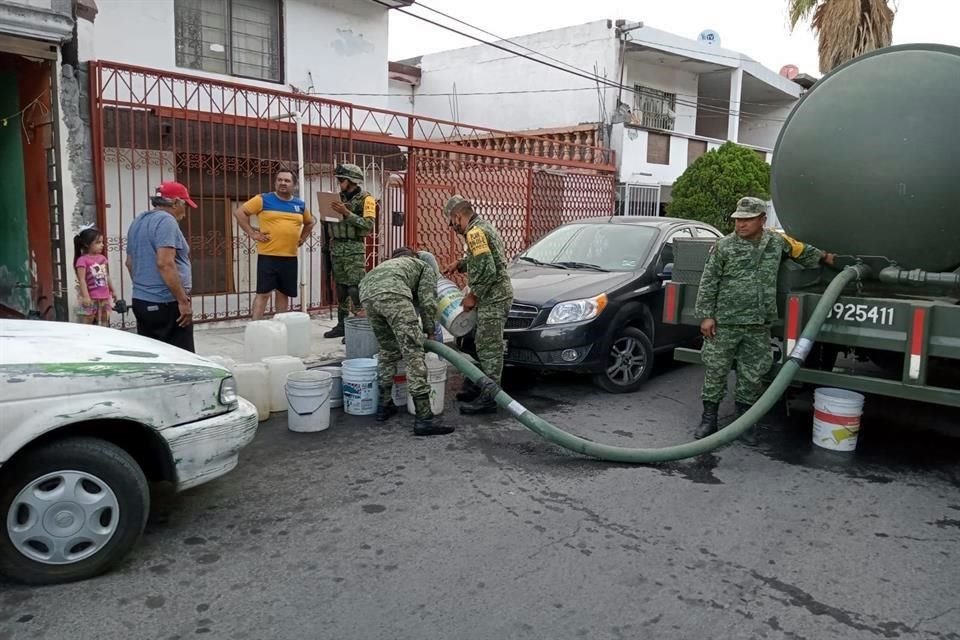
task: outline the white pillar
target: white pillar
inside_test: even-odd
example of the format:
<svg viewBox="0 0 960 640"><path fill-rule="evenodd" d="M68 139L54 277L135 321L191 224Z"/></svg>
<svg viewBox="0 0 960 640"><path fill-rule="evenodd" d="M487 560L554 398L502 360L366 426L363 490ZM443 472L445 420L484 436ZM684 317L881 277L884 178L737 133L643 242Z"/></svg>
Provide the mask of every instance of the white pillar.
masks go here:
<svg viewBox="0 0 960 640"><path fill-rule="evenodd" d="M741 99L743 76L743 70L741 66L731 72L730 81L730 92L728 122L728 132L727 137L729 141L738 142L740 117Z"/></svg>

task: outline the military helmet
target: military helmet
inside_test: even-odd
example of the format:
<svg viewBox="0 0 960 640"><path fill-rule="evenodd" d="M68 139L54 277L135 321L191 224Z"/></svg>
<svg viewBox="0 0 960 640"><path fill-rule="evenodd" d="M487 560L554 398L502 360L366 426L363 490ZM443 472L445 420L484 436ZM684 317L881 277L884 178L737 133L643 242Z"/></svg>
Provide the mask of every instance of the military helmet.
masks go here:
<svg viewBox="0 0 960 640"><path fill-rule="evenodd" d="M335 170L335 177L338 179L346 179L357 185L362 185L364 178L363 170L358 166L354 164L339 164Z"/></svg>
<svg viewBox="0 0 960 640"><path fill-rule="evenodd" d="M454 211L455 210L462 205L469 204L469 201L462 196L458 195L454 195L448 199L444 206L443 211L445 217L450 218Z"/></svg>
<svg viewBox="0 0 960 640"><path fill-rule="evenodd" d="M766 206L763 200L755 197L743 197L738 201L736 210L732 213L730 217L736 219L748 219L757 217L766 213Z"/></svg>

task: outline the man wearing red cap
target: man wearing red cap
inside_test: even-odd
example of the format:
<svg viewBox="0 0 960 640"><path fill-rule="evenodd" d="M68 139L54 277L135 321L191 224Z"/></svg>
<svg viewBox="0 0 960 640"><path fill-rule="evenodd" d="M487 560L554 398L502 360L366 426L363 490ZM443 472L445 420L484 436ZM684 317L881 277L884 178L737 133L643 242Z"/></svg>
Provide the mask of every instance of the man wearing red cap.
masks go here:
<svg viewBox="0 0 960 640"><path fill-rule="evenodd" d="M133 282L132 308L137 321L138 334L193 352L194 348L190 291L192 280L189 245L178 224L186 216L187 207L197 208L186 187L178 182L163 182L151 199L152 209L137 216L128 231L126 265Z"/></svg>

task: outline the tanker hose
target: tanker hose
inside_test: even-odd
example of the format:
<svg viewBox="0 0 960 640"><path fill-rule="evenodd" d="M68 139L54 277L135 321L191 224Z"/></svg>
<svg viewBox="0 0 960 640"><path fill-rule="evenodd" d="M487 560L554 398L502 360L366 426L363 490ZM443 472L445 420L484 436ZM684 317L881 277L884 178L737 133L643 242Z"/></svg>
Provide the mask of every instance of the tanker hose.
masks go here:
<svg viewBox="0 0 960 640"><path fill-rule="evenodd" d="M834 278L823 294L788 359L759 400L739 418L710 436L688 443L657 448L630 448L597 443L564 431L529 411L494 383L463 354L441 343L431 340L425 341L424 348L447 360L469 379L487 393L495 392L495 401L527 428L549 441L571 451L610 462L641 464L665 462L689 458L704 454L732 442L770 410L787 388L808 354L815 338L833 305L848 284L866 275L869 270L865 265L848 266Z"/></svg>
<svg viewBox="0 0 960 640"><path fill-rule="evenodd" d="M960 287L960 272L946 272L942 273L922 271L918 269L908 270L897 267L886 267L880 271L879 276L880 281L889 284L906 284L921 285L925 284L936 285L944 285L950 287Z"/></svg>

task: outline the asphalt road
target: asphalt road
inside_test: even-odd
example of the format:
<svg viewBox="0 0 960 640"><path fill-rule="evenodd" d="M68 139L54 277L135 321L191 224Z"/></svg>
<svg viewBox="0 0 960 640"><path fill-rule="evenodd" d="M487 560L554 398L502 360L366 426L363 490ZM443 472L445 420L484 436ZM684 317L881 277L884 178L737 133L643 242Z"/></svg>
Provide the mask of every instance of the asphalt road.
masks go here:
<svg viewBox="0 0 960 640"><path fill-rule="evenodd" d="M0 583L0 640L45 639L427 639L585 638L960 639L960 428L950 437L942 432L960 425L960 413L870 399L858 451L852 455L827 452L811 446L809 414L775 415L757 448L736 445L697 460L654 467L626 467L584 460L546 443L502 414L495 421L465 420L448 410L460 429L450 436L419 440L411 435L407 416L378 427L372 420L338 416L329 431L312 434L288 433L283 416L262 424L255 442L243 453L240 468L223 478L175 497L159 489L143 543L121 569L91 582L33 589ZM517 394L530 409L585 436L618 444L646 446L687 440L698 417L699 370L680 366L661 371L640 394L608 396L577 380L547 380Z"/></svg>

